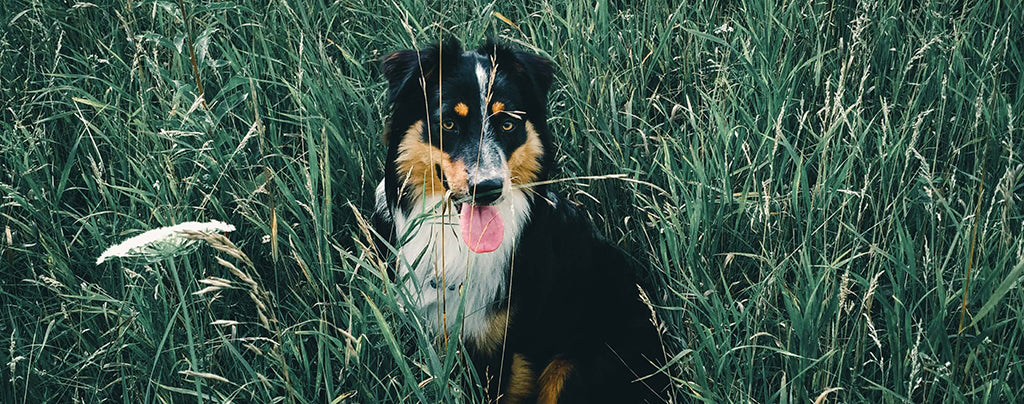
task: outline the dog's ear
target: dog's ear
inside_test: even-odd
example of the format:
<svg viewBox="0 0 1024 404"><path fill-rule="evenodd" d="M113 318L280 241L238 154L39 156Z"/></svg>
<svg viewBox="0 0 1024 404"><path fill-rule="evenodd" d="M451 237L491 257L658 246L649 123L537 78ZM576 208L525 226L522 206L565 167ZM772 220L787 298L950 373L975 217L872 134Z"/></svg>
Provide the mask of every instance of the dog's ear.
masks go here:
<svg viewBox="0 0 1024 404"><path fill-rule="evenodd" d="M422 90L421 82L436 76L438 67L446 63L454 63L461 52L461 46L456 39L448 39L443 46L437 45L421 50L405 50L394 52L384 57L381 65L383 73L389 84L388 94L388 102L393 103L403 94L411 90Z"/></svg>
<svg viewBox="0 0 1024 404"><path fill-rule="evenodd" d="M517 76L527 79L533 83L534 89L539 97L546 97L553 78L553 69L551 61L547 58L508 47L489 38L486 44L477 52L494 56L498 68Z"/></svg>
<svg viewBox="0 0 1024 404"><path fill-rule="evenodd" d="M383 74L388 81L388 85L387 99L389 103L393 103L399 94L409 85L409 81L414 79L414 72L422 64L428 65L433 53L431 49L427 49L422 51L412 50L401 50L387 55L383 60L381 66Z"/></svg>
<svg viewBox="0 0 1024 404"><path fill-rule="evenodd" d="M523 64L528 74L533 81L540 95L546 96L552 83L553 73L552 64L550 60L541 56L523 52L516 52L518 58Z"/></svg>

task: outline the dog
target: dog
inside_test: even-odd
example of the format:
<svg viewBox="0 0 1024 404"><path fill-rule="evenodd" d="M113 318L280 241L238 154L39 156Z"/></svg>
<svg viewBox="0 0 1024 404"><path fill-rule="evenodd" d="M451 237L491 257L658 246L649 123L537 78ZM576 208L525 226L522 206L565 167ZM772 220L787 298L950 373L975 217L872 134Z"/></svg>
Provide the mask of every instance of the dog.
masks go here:
<svg viewBox="0 0 1024 404"><path fill-rule="evenodd" d="M550 60L491 40L475 51L463 50L456 40L424 49L396 51L382 58L382 72L388 82L387 98L392 114L384 138L387 145L385 176L376 189L375 227L397 251L393 273L408 295L406 306L414 310L435 335L461 339L490 403L598 403L665 402L669 380L659 368L665 364L661 338L650 307L642 301L634 276L635 265L625 253L601 238L577 208L547 189L556 149L547 122L547 96L554 75Z"/></svg>

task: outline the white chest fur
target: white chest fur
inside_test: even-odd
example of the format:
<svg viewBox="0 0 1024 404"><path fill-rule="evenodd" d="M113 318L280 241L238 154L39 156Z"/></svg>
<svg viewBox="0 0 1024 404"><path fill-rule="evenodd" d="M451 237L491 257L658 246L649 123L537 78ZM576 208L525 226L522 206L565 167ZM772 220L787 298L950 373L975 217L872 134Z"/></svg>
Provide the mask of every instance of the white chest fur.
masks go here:
<svg viewBox="0 0 1024 404"><path fill-rule="evenodd" d="M408 214L401 213L401 209L387 207L382 181L377 190L377 208L388 210L396 229L396 245L399 249L398 278L402 283L409 299L408 306L415 309L434 333L451 332L461 323L463 338L480 338L488 331L487 312L496 300L504 296L511 258L529 213L529 205L526 195L522 191L506 189L503 198L496 206L505 225L503 240L498 249L489 253L476 253L471 251L463 240L459 226L460 218L454 207L440 197L429 197L417 203Z"/></svg>

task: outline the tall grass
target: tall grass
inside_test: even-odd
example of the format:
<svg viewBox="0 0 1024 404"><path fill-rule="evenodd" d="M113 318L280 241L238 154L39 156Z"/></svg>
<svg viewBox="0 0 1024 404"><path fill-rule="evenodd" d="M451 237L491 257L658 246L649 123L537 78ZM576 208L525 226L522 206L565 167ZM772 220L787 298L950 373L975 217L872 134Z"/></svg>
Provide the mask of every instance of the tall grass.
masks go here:
<svg viewBox="0 0 1024 404"><path fill-rule="evenodd" d="M0 4L0 299L0 402L481 402L481 392L462 390L472 375L457 344L444 345L423 332L419 320L400 308L401 293L385 280L386 251L376 251L366 225L384 156L380 136L387 118L377 60L390 51L429 44L450 35L474 44L492 35L550 57L560 71L551 98L551 125L559 140L557 176L561 195L584 206L605 236L649 263L643 275L664 330L678 402L1014 402L1024 395L1024 295L1019 283L1024 267L1024 138L1021 131L1024 6L1015 1L935 2L624 2L560 0L527 3L327 1L110 1L86 2L9 0ZM95 265L96 257L110 245L142 231L187 220L232 222L239 230L190 255L143 262L124 260ZM620 180L583 180L582 176L625 174Z"/></svg>

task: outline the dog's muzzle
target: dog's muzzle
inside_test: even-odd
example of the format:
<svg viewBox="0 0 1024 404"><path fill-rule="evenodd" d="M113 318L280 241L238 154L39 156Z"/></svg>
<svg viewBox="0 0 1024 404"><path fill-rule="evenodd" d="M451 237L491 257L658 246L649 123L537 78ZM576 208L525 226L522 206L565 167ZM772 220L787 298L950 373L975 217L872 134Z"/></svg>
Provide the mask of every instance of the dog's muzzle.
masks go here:
<svg viewBox="0 0 1024 404"><path fill-rule="evenodd" d="M502 194L503 186L503 179L499 178L493 178L478 182L469 186L470 193L469 198L472 204L477 205L490 205L499 200Z"/></svg>

